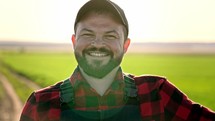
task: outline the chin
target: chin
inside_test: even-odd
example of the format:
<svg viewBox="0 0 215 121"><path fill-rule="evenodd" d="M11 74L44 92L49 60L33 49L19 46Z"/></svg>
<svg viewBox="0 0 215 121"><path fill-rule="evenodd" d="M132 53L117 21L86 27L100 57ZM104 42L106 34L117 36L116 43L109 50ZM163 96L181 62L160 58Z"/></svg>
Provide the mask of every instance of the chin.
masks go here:
<svg viewBox="0 0 215 121"><path fill-rule="evenodd" d="M98 78L102 78L112 71L114 68L118 66L119 65L112 65L108 64L108 65L100 67L96 67L95 69L95 67L87 66L81 66L80 64L81 68L85 71L84 72L90 76L92 76Z"/></svg>
<svg viewBox="0 0 215 121"><path fill-rule="evenodd" d="M107 62L107 64L102 65L101 63L97 63L93 65L88 62L86 58L82 57L77 54L76 57L76 59L79 65L87 75L98 78L102 78L112 71L115 68L120 65L120 64L122 60L122 56L114 59L115 58L111 58L109 62Z"/></svg>

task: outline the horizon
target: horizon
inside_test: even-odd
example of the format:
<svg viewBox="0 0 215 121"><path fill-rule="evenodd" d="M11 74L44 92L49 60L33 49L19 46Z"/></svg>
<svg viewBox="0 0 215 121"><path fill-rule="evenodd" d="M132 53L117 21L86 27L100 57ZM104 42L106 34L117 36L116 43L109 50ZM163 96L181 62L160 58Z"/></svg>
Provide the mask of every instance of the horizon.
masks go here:
<svg viewBox="0 0 215 121"><path fill-rule="evenodd" d="M141 43L135 42L130 44L130 46L127 53L134 53L161 54L209 54L215 54L215 42L211 43L179 43L173 42L169 43L163 42L149 42ZM0 41L0 52L14 52L23 53L27 52L45 53L49 52L54 53L71 53L73 52L73 48L72 43L60 43L40 42L15 42L9 41L11 42L5 41Z"/></svg>
<svg viewBox="0 0 215 121"><path fill-rule="evenodd" d="M142 42L138 41L132 41L132 39L130 44L150 44L148 43L154 44L152 43L156 44L160 44L158 43L163 44L161 43L165 44L169 44L167 43L172 44L214 44L215 42L215 41L146 41ZM58 41L52 41L54 42L48 41L29 41L23 40L25 41L15 40L1 40L0 38L0 44L3 43L21 43L19 44L24 43L30 43L35 44L33 43L38 44L38 43L45 44L72 44L72 42L70 41L66 42Z"/></svg>

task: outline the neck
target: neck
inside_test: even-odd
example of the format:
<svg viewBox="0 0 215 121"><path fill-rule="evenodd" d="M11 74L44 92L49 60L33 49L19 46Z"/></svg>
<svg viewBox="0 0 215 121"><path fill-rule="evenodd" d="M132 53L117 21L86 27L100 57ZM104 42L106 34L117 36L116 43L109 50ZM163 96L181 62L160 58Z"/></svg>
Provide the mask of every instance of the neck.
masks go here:
<svg viewBox="0 0 215 121"><path fill-rule="evenodd" d="M103 96L106 91L110 86L114 80L114 79L119 68L119 66L116 67L110 72L105 76L101 78L98 78L87 75L79 65L79 67L81 72L83 76L92 88L94 88L100 96Z"/></svg>

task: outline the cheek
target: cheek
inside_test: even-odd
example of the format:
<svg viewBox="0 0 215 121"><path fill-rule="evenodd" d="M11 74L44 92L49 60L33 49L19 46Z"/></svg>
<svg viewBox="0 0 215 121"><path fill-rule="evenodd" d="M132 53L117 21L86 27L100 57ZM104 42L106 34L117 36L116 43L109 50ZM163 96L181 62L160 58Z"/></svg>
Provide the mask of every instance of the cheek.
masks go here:
<svg viewBox="0 0 215 121"><path fill-rule="evenodd" d="M80 44L77 43L74 49L74 53L80 55L78 56L83 56L82 53L83 55L84 45Z"/></svg>
<svg viewBox="0 0 215 121"><path fill-rule="evenodd" d="M111 51L113 52L113 57L116 58L123 56L121 55L124 54L124 50L123 45L119 44L120 43L116 43L114 44L113 44L109 47L111 47Z"/></svg>
<svg viewBox="0 0 215 121"><path fill-rule="evenodd" d="M118 53L122 53L120 52L123 51L124 46L123 43L116 41L118 42L111 43L110 46L112 49L114 51Z"/></svg>
<svg viewBox="0 0 215 121"><path fill-rule="evenodd" d="M88 48L86 47L90 45L91 44L85 41L77 41L76 45L75 46L75 51L82 51L86 48Z"/></svg>

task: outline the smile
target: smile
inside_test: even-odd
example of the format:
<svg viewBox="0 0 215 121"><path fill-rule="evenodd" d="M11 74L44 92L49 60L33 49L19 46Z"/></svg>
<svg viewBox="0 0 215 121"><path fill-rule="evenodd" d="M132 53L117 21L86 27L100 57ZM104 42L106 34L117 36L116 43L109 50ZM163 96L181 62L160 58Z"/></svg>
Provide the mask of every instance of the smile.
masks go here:
<svg viewBox="0 0 215 121"><path fill-rule="evenodd" d="M87 53L91 56L98 57L104 57L110 55L108 53L97 51L91 51Z"/></svg>

